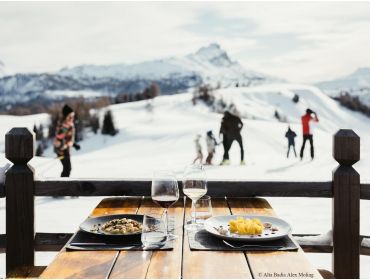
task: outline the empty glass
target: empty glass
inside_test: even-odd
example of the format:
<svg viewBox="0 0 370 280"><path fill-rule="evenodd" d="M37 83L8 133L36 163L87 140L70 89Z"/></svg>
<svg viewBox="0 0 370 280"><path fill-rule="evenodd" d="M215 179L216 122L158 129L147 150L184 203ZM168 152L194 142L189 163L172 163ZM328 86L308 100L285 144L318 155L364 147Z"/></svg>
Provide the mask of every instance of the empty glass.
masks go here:
<svg viewBox="0 0 370 280"><path fill-rule="evenodd" d="M197 200L195 207L196 207L196 216L195 214L196 219L196 223L202 225L204 224L205 220L211 217L212 217L212 210L211 197L207 195L204 196Z"/></svg>
<svg viewBox="0 0 370 280"><path fill-rule="evenodd" d="M162 246L166 243L167 239L167 235L165 225L161 215L157 213L150 213L144 215L143 220L141 240L144 246L144 249L149 249L158 248Z"/></svg>

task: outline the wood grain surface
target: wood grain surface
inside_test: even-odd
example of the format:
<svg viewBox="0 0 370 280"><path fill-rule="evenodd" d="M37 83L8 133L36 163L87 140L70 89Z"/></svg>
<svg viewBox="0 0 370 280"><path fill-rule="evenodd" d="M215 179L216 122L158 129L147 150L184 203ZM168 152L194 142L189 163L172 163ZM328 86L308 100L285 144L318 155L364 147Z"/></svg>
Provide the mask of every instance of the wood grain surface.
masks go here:
<svg viewBox="0 0 370 280"><path fill-rule="evenodd" d="M186 201L186 207L184 207L184 200L180 199L175 206L169 208L170 218L175 218L175 233L178 237L175 241L173 250L167 251L108 251L88 252L78 251L68 252L63 249L54 260L42 274L40 278L118 278L122 279L131 278L182 278L189 279L198 278L202 279L237 278L312 278L321 278L320 274L311 265L301 249L297 252L260 252L246 253L239 251L222 252L218 251L202 251L190 250L187 233L183 228L183 224L190 216L190 201ZM259 198L233 199L218 198L212 200L213 215L222 215L237 214L250 214L275 215L267 201ZM94 210L90 216L124 213L135 213L142 214L154 211L160 212L163 210L155 205L151 199L135 198L112 198L104 199Z"/></svg>
<svg viewBox="0 0 370 280"><path fill-rule="evenodd" d="M89 251L66 251L64 248L57 256L53 262L47 267L40 277L45 278L90 278L97 279L108 278L111 272L119 253L118 251L101 251L97 252ZM106 199L103 199L101 203L94 209L90 216L97 216L115 214L136 213L141 203L142 198L110 198Z"/></svg>

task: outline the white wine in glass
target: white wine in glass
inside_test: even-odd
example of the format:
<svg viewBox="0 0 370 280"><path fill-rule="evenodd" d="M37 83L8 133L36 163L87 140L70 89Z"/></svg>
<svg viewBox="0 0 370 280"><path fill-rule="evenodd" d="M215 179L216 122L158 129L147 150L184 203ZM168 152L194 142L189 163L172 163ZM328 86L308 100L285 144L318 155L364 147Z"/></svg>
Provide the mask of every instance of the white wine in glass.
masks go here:
<svg viewBox="0 0 370 280"><path fill-rule="evenodd" d="M186 168L184 172L183 181L183 191L185 195L189 197L192 201L192 206L191 223L186 225L185 228L188 230L197 230L198 226L196 222L196 203L198 199L199 199L207 193L207 185L206 174L203 165L191 165Z"/></svg>

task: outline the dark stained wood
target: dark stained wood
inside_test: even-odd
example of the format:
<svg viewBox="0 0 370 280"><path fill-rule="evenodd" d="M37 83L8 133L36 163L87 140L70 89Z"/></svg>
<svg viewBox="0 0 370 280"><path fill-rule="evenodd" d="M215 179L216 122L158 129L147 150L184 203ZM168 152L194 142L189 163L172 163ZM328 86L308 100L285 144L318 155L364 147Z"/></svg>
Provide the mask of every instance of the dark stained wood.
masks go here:
<svg viewBox="0 0 370 280"><path fill-rule="evenodd" d="M183 278L188 279L188 278L211 279L245 278L249 279L252 278L246 259L243 252L229 251L191 251L189 247L187 234L185 230L183 249L183 267L182 272ZM216 199L212 198L212 205L213 215L229 215L230 213L225 199ZM187 204L186 213L187 217L190 217L190 203Z"/></svg>
<svg viewBox="0 0 370 280"><path fill-rule="evenodd" d="M366 200L370 200L370 184L361 184L360 187L360 198Z"/></svg>
<svg viewBox="0 0 370 280"><path fill-rule="evenodd" d="M5 184L6 198L6 232L7 236L6 249L6 273L12 271L22 266L34 266L34 174L33 169L26 164L33 156L33 135L27 128L14 128L5 135L6 158L15 164L6 172Z"/></svg>
<svg viewBox="0 0 370 280"><path fill-rule="evenodd" d="M360 260L360 176L351 165L357 162L360 158L360 138L351 130L340 130L334 135L333 156L340 165L333 171L333 248L332 269L336 278L359 278L360 268L359 270Z"/></svg>
<svg viewBox="0 0 370 280"><path fill-rule="evenodd" d="M353 130L349 129L340 129L333 137L333 156L336 161L342 165L351 166L355 163L360 160L360 138Z"/></svg>
<svg viewBox="0 0 370 280"><path fill-rule="evenodd" d="M91 278L98 279L107 278L110 274L113 266L118 256L119 252L117 251L102 251L98 252L78 251L66 251L63 249L41 275L40 278ZM90 216L97 216L110 214L127 213L136 213L141 203L141 198L137 198L133 199L129 198L109 198L103 200L93 211Z"/></svg>
<svg viewBox="0 0 370 280"><path fill-rule="evenodd" d="M18 164L24 165L32 159L34 155L34 134L30 132L27 128L12 128L5 136L5 157L13 163Z"/></svg>
<svg viewBox="0 0 370 280"><path fill-rule="evenodd" d="M4 198L5 196L5 185L0 183L0 198Z"/></svg>
<svg viewBox="0 0 370 280"><path fill-rule="evenodd" d="M245 253L254 278L302 278L322 278L316 269L314 269L300 248L297 252L253 252ZM247 214L270 215L275 215L274 211L265 199L255 198L242 198L238 199L232 198L233 199L228 198L228 204L233 214L240 215ZM300 273L307 273L307 275L300 275Z"/></svg>
<svg viewBox="0 0 370 280"><path fill-rule="evenodd" d="M359 278L360 250L360 186L359 184L360 180L359 175L352 167L344 166L340 166L333 172L333 186L334 190L333 205L333 263L333 271L336 278Z"/></svg>
<svg viewBox="0 0 370 280"><path fill-rule="evenodd" d="M254 181L208 181L208 194L213 197L250 197L254 196L277 197L332 197L332 182L302 182L262 181L258 182ZM124 195L129 196L150 196L150 192L151 180L122 180L118 181L112 180L83 180L71 179L69 180L51 180L35 181L36 186L35 195L38 196L120 196Z"/></svg>

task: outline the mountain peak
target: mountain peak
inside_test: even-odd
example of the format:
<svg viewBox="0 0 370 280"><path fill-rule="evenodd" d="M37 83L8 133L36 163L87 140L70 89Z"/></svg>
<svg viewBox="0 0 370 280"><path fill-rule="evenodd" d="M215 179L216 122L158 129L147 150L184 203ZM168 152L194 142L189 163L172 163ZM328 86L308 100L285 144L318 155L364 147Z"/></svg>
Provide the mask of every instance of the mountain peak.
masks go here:
<svg viewBox="0 0 370 280"><path fill-rule="evenodd" d="M358 68L353 74L351 74L352 76L357 75L369 75L370 73L370 68L368 67L360 67L362 68Z"/></svg>
<svg viewBox="0 0 370 280"><path fill-rule="evenodd" d="M220 66L224 67L226 66L230 66L236 62L231 61L231 60L225 50L224 51L218 43L212 43L207 46L202 47L193 55L191 56L194 56L200 59L205 60L212 64L216 66Z"/></svg>

